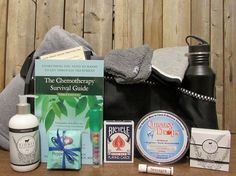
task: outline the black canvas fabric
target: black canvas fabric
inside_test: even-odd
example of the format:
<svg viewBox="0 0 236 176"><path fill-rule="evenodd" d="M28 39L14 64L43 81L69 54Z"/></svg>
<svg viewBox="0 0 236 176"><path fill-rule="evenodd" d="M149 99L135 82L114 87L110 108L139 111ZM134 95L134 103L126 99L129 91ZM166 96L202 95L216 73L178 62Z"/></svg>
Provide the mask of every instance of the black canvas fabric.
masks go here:
<svg viewBox="0 0 236 176"><path fill-rule="evenodd" d="M147 81L143 83L127 85L128 84L117 84L111 76L105 73L105 94L104 119L109 120L133 120L137 124L140 119L145 115L153 111L161 110L168 111L176 114L185 122L188 127L190 132L191 127L207 128L214 129L218 128L217 122L215 102L210 101L196 98L181 92L178 87L174 87L169 85L162 82L152 74Z"/></svg>

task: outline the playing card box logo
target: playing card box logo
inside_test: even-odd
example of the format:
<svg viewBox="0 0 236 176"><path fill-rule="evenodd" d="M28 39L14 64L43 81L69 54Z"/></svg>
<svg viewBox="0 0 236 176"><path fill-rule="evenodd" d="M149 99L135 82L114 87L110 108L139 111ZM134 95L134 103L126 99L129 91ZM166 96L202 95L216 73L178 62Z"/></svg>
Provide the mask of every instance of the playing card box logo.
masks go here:
<svg viewBox="0 0 236 176"><path fill-rule="evenodd" d="M104 162L107 163L129 163L133 162L133 144L133 137L134 133L133 126L133 121L124 121L126 122L120 121L105 121L104 124L104 140L105 138L104 147L104 152L105 150L104 157Z"/></svg>

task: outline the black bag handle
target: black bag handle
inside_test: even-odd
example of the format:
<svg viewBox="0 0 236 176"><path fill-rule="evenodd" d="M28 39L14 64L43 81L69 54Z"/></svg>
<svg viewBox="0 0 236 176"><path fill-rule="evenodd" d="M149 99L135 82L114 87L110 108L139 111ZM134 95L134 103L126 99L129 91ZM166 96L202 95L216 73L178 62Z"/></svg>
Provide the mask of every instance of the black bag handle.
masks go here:
<svg viewBox="0 0 236 176"><path fill-rule="evenodd" d="M20 73L21 77L25 79L28 73L29 68L32 62L32 59L35 51L32 51L27 57L24 62L20 71Z"/></svg>
<svg viewBox="0 0 236 176"><path fill-rule="evenodd" d="M25 85L24 94L28 94L29 93L31 88L30 89L31 84L30 84L32 79L33 79L35 64L35 59L32 58L30 66L28 70L28 72L25 79Z"/></svg>

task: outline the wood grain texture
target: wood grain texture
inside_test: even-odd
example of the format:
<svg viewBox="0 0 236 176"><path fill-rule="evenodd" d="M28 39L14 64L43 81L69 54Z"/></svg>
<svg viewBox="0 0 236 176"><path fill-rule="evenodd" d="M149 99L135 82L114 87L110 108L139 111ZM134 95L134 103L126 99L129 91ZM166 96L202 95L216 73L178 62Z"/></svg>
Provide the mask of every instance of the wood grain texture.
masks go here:
<svg viewBox="0 0 236 176"><path fill-rule="evenodd" d="M218 125L219 129L225 129L224 118L224 106L223 108L224 100L224 86L220 86L216 85L216 109L217 113Z"/></svg>
<svg viewBox="0 0 236 176"><path fill-rule="evenodd" d="M210 35L211 35L210 39L211 47L211 65L213 69L216 74L216 94L217 102L216 100L218 123L220 128L223 129L223 118L222 120L223 112L223 95L224 89L223 85L224 83L223 76L224 65L223 67L224 59L224 27L223 4L223 0L212 0L211 3L211 23L210 27L211 27L210 31L211 31Z"/></svg>
<svg viewBox="0 0 236 176"><path fill-rule="evenodd" d="M52 27L56 25L59 25L63 27L64 15L64 0L37 0L37 5L36 24L36 39L35 37L36 43L36 48L37 48L43 39L48 30Z"/></svg>
<svg viewBox="0 0 236 176"><path fill-rule="evenodd" d="M226 128L231 130L231 132L236 132L236 120L235 115L236 95L236 77L235 73L236 67L236 49L235 51L236 45L235 35L236 31L236 1L234 0L225 0L224 9L224 101L224 114L225 118L224 120L225 126Z"/></svg>
<svg viewBox="0 0 236 176"><path fill-rule="evenodd" d="M195 35L209 42L210 42L210 12L211 14L210 7L210 0L192 0L191 15L192 16L191 21L191 34L194 35ZM195 42L192 44L196 44Z"/></svg>
<svg viewBox="0 0 236 176"><path fill-rule="evenodd" d="M190 34L190 0L174 0L176 1L168 0L164 0L163 3L163 47L168 47L186 45L185 41L185 37Z"/></svg>
<svg viewBox="0 0 236 176"><path fill-rule="evenodd" d="M150 44L149 45L149 46L155 49L158 48L162 48L163 44L162 35L163 37L163 0L145 0L144 3L144 43Z"/></svg>
<svg viewBox="0 0 236 176"><path fill-rule="evenodd" d="M64 23L65 30L66 30L70 32L75 33L80 36L83 36L83 32L84 12L84 0L66 0L65 3L65 25Z"/></svg>
<svg viewBox="0 0 236 176"><path fill-rule="evenodd" d="M0 2L0 10L1 14L0 19L0 93L3 90L5 82L5 60L6 40L6 34L7 16L7 0L3 0L1 1Z"/></svg>
<svg viewBox="0 0 236 176"><path fill-rule="evenodd" d="M136 1L130 0L114 0L115 12L115 21L114 28L115 26L114 33L114 47L115 49L122 48L128 48L135 47L139 46L143 44L143 0L134 0Z"/></svg>
<svg viewBox="0 0 236 176"><path fill-rule="evenodd" d="M24 61L27 55L33 51L34 49L35 24L35 4L33 1L29 0L19 0L17 1L13 0L9 0L8 11L8 22L7 31L8 35L7 35L6 58L6 75L5 82L6 84L19 72Z"/></svg>
<svg viewBox="0 0 236 176"><path fill-rule="evenodd" d="M0 172L7 176L65 176L104 176L143 176L148 176L148 175L152 176L152 174L138 172L138 164L143 163L143 164L156 165L148 162L143 158L135 158L134 163L126 164L104 164L99 167L94 167L91 165L83 165L79 171L75 171L65 170L67 171L59 170L47 170L45 163L41 163L41 165L36 169L30 172L21 173L13 171L10 166L10 160L8 151L0 150L0 164L1 162ZM230 158L230 172L225 172L205 169L193 168L189 166L189 159L185 158L178 162L170 165L174 167L174 176L236 176L236 135L232 133L232 138Z"/></svg>
<svg viewBox="0 0 236 176"><path fill-rule="evenodd" d="M112 48L112 21L113 5L113 1L109 0L95 0L97 1L91 0L86 0L85 3L85 8L84 29L84 38L91 44L95 51L99 56L103 56L109 52Z"/></svg>

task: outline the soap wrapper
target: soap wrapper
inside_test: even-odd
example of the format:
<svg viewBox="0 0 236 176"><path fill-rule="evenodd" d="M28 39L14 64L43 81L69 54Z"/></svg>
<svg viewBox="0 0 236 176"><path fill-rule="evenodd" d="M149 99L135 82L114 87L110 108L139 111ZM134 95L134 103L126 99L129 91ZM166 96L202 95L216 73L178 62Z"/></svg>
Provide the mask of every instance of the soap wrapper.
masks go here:
<svg viewBox="0 0 236 176"><path fill-rule="evenodd" d="M50 130L48 133L48 147L49 145L48 152L47 169L66 169L79 170L81 167L81 132L78 130L61 130L57 129L59 130Z"/></svg>
<svg viewBox="0 0 236 176"><path fill-rule="evenodd" d="M230 154L231 142L231 135L229 131L227 130L218 130L208 129L196 128L192 128L191 133L190 155L190 167L195 167L208 169L224 171L229 171Z"/></svg>

